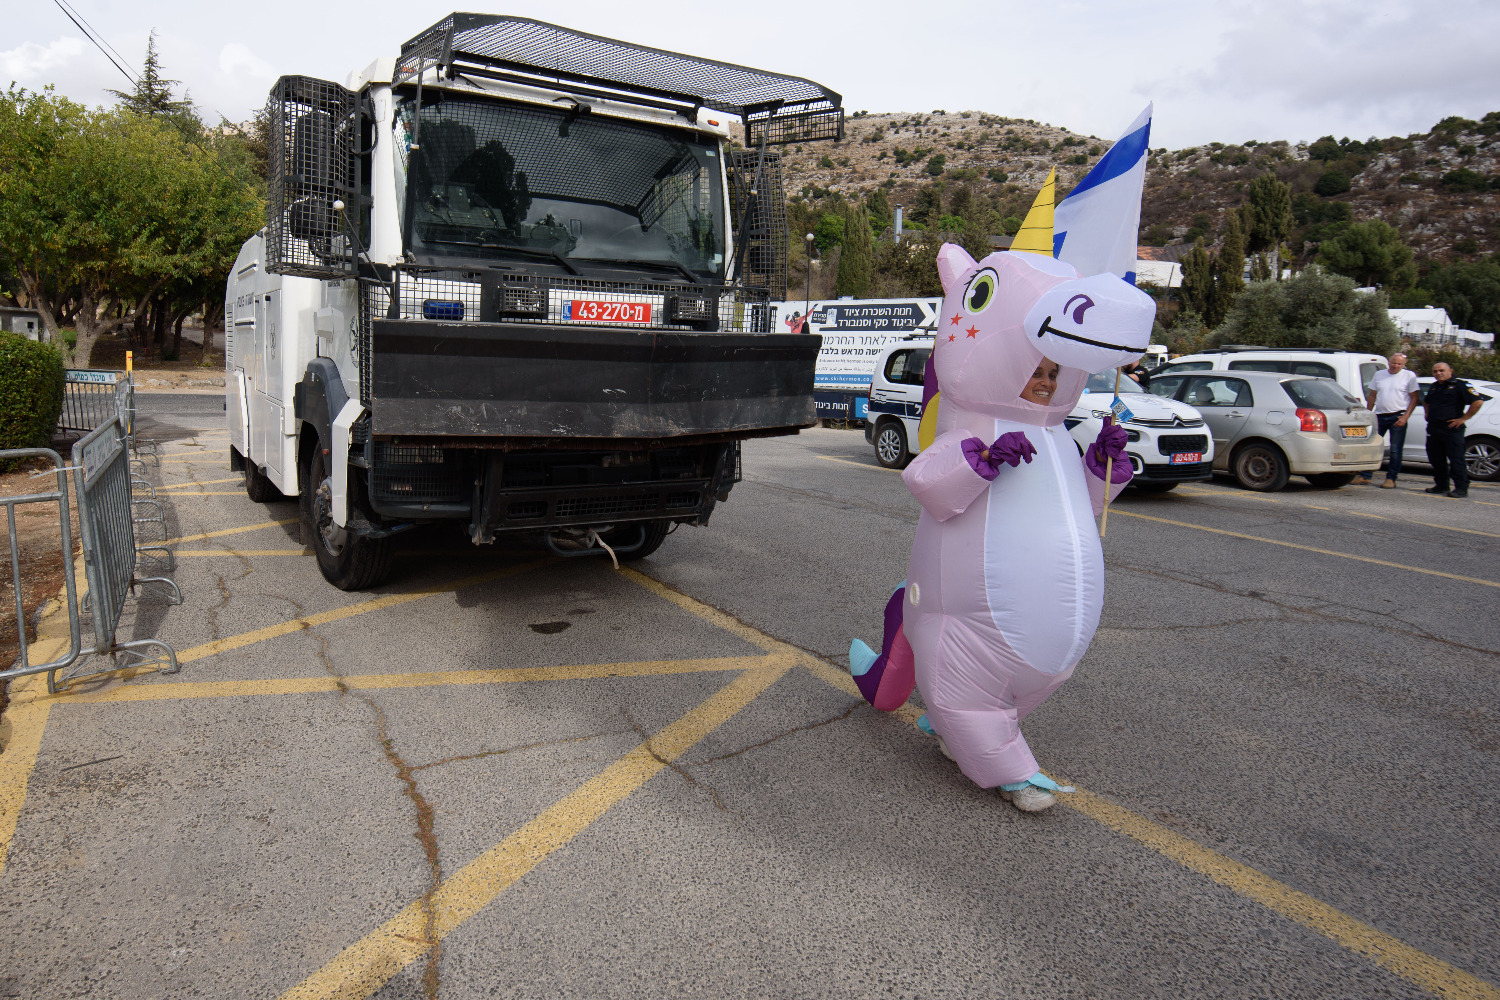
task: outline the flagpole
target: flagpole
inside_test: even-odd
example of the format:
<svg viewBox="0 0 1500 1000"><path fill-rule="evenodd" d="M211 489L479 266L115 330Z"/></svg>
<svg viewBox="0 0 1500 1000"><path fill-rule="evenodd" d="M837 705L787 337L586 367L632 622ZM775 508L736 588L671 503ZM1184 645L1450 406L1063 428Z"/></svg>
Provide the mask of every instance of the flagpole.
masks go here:
<svg viewBox="0 0 1500 1000"><path fill-rule="evenodd" d="M1107 528L1107 519L1111 494L1113 457L1110 453L1107 457L1105 482L1104 501L1100 526L1100 535L1101 539L1105 537ZM1114 388L1114 395L1117 400L1120 382L1121 369L1117 366Z"/></svg>

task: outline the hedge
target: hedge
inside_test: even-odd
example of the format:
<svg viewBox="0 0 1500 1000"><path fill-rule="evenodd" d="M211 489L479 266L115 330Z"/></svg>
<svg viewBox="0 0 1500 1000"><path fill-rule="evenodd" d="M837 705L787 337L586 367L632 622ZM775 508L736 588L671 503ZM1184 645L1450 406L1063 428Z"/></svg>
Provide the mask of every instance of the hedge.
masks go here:
<svg viewBox="0 0 1500 1000"><path fill-rule="evenodd" d="M29 340L19 334L0 332L0 449L46 447L50 441L62 407L65 381L63 358L52 346ZM7 463L0 463L0 471L7 471Z"/></svg>

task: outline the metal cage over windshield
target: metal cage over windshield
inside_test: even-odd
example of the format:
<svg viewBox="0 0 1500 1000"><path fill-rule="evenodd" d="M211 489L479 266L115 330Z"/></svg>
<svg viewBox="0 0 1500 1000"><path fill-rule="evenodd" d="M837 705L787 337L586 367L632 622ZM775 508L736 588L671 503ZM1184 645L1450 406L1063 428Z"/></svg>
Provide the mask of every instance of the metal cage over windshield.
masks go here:
<svg viewBox="0 0 1500 1000"><path fill-rule="evenodd" d="M404 44L394 82L408 82L435 65L452 78L463 75L563 88L572 93L627 100L672 110L694 121L704 107L734 115L744 121L747 145L754 146L843 139L844 119L841 95L810 80L682 54L588 34L534 19L489 14L455 13Z"/></svg>

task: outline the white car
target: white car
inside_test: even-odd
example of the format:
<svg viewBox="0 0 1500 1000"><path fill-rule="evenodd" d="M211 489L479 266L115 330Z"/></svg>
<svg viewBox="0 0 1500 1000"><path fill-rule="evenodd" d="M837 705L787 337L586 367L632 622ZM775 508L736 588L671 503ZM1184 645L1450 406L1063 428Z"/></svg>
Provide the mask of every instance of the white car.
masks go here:
<svg viewBox="0 0 1500 1000"><path fill-rule="evenodd" d="M1152 377L1191 371L1259 371L1312 376L1332 379L1357 398L1366 398L1371 380L1377 372L1388 368L1388 359L1379 355L1340 351L1320 348L1284 348L1280 349L1226 346L1218 350L1179 357L1166 366L1151 371Z"/></svg>
<svg viewBox="0 0 1500 1000"><path fill-rule="evenodd" d="M1465 456L1470 478L1479 481L1500 481L1500 384L1479 380L1465 380L1476 394L1486 398L1479 411L1465 426ZM1419 405L1408 420L1406 437L1402 455L1403 466L1411 463L1431 466L1426 449L1427 426L1424 409ZM1418 378L1420 392L1424 394L1436 379L1427 376ZM1387 435L1385 456L1389 459L1389 435Z"/></svg>
<svg viewBox="0 0 1500 1000"><path fill-rule="evenodd" d="M1130 460L1134 478L1129 485L1142 492L1167 492L1182 482L1211 479L1214 454L1213 440L1200 413L1190 405L1144 392L1127 378L1122 378L1120 397L1130 412L1130 418L1123 423L1128 439L1125 450ZM1065 424L1081 451L1096 440L1114 398L1115 371L1111 369L1091 376L1078 403L1065 420Z"/></svg>
<svg viewBox="0 0 1500 1000"><path fill-rule="evenodd" d="M1213 443L1201 415L1190 406L1137 391L1121 394L1135 418L1124 425L1129 439L1126 448L1136 477L1131 484L1142 491L1164 492L1185 481L1207 480L1212 476ZM879 357L872 376L865 433L882 467L902 469L917 451L926 365L934 342L929 338L912 338L889 345ZM1113 398L1114 370L1090 377L1086 391L1064 423L1082 450L1095 440Z"/></svg>
<svg viewBox="0 0 1500 1000"><path fill-rule="evenodd" d="M931 337L914 337L887 346L877 360L872 376L865 429L866 438L875 448L877 460L884 468L903 469L917 451L918 429L921 417L925 369L933 344Z"/></svg>

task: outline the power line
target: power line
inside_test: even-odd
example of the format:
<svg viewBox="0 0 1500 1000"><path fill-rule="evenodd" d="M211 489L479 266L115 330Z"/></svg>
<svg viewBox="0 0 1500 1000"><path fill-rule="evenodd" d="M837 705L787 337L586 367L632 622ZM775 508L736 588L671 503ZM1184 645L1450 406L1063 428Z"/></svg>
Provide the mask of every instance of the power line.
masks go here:
<svg viewBox="0 0 1500 1000"><path fill-rule="evenodd" d="M122 59L107 46L107 42L103 42L102 37L97 37L91 26L85 27L86 22L82 18L81 14L77 15L61 0L53 0L56 5L124 76L133 87L140 85L138 79L127 70L122 63Z"/></svg>
<svg viewBox="0 0 1500 1000"><path fill-rule="evenodd" d="M115 62L117 66L122 66L128 63L124 56L117 51L92 25L88 20L69 3L59 0L73 16L76 16L94 37L96 45L102 43L108 50L107 55L113 54L114 58L110 61Z"/></svg>

